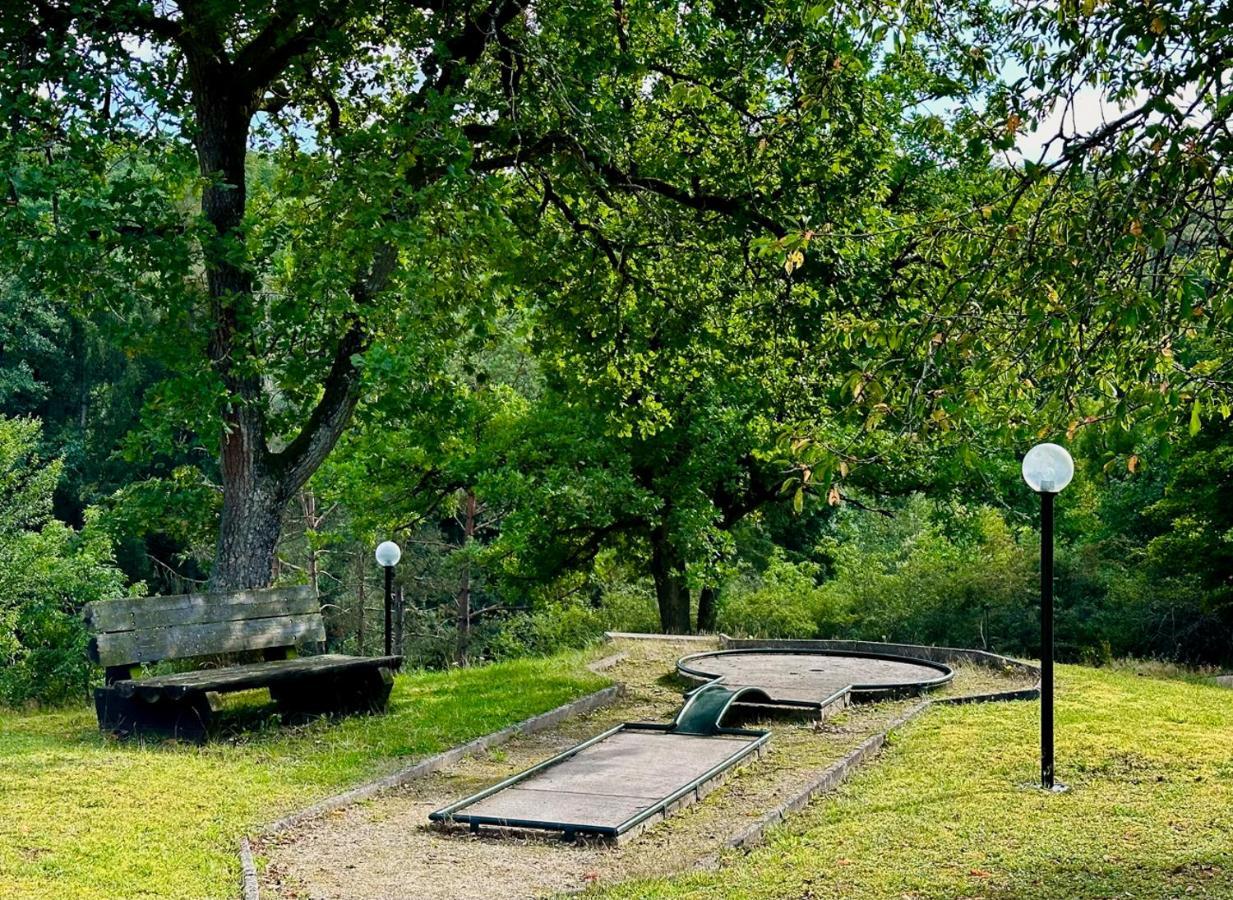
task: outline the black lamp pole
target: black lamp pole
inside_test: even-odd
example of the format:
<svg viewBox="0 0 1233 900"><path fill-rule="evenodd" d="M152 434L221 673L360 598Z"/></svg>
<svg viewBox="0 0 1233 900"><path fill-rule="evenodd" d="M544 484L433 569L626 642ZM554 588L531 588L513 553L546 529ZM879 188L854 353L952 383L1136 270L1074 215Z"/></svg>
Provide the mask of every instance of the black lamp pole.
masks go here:
<svg viewBox="0 0 1233 900"><path fill-rule="evenodd" d="M1041 787L1049 791L1065 791L1065 786L1055 782L1054 734L1054 497L1069 484L1074 474L1073 460L1064 447L1051 443L1042 443L1031 448L1024 457L1022 465L1023 478L1029 487L1040 496L1041 506L1040 536L1041 654L1040 687L1041 713Z"/></svg>
<svg viewBox="0 0 1233 900"><path fill-rule="evenodd" d="M384 567L384 636L385 656L392 655L392 597L394 566L389 565Z"/></svg>
<svg viewBox="0 0 1233 900"><path fill-rule="evenodd" d="M1047 790L1053 790L1055 786L1054 757L1054 614L1053 574L1054 524L1054 493L1041 491L1041 549L1040 554L1041 592L1041 786Z"/></svg>

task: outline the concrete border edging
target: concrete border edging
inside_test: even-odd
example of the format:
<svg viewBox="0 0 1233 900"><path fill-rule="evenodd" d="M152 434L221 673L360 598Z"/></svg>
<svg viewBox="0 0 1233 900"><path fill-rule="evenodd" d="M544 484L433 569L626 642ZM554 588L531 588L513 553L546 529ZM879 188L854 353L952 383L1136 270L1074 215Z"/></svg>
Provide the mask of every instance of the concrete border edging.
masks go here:
<svg viewBox="0 0 1233 900"><path fill-rule="evenodd" d="M627 659L629 655L628 652L619 652L595 661L589 664L587 668L596 673L601 673L611 668Z"/></svg>
<svg viewBox="0 0 1233 900"><path fill-rule="evenodd" d="M676 642L707 642L712 643L722 638L718 635L694 635L605 631L604 636L605 640L610 641L622 639Z"/></svg>
<svg viewBox="0 0 1233 900"><path fill-rule="evenodd" d="M259 885L255 862L253 856L251 844L247 836L241 836L239 843L239 851L242 874L242 892L243 900L259 900Z"/></svg>
<svg viewBox="0 0 1233 900"><path fill-rule="evenodd" d="M270 837L328 813L346 807L450 766L468 756L500 745L521 734L532 734L555 726L566 720L610 705L624 694L625 685L617 683L540 714L429 757L381 778L361 784L344 792L331 796L262 827L258 831L260 837ZM242 878L242 895L245 900L260 900L259 880L249 835L245 834L238 841ZM600 661L610 667L621 661L625 655L617 654Z"/></svg>

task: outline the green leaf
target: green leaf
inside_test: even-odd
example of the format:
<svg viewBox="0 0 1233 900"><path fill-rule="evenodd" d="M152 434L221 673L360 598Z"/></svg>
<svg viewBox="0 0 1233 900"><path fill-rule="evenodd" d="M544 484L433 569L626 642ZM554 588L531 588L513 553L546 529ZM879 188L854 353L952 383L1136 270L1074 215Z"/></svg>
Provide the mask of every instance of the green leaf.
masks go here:
<svg viewBox="0 0 1233 900"><path fill-rule="evenodd" d="M1193 438L1202 428L1200 402L1197 397L1193 403L1191 413L1189 427L1189 433Z"/></svg>

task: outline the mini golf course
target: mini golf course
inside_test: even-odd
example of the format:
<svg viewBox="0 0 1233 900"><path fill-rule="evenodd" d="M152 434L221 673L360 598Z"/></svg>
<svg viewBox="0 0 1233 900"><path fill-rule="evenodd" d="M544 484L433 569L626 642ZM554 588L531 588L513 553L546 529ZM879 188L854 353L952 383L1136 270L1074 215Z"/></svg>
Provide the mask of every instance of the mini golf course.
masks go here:
<svg viewBox="0 0 1233 900"><path fill-rule="evenodd" d="M463 754L429 773L382 788L382 778L361 787L362 801L344 795L291 816L289 824L252 832L252 851L257 859L250 898L392 898L513 898L546 896L721 864L730 848L749 847L761 841L764 833L875 757L887 734L933 704L1034 697L1035 668L986 653L900 645L811 643L778 650L846 650L833 664L852 654L908 656L953 667L953 678L928 688L865 695L851 691L850 704L819 704L836 693L823 686L812 690L813 707L773 701L773 686L760 697L729 681L697 652L751 646L729 639L675 641L618 635L595 655L606 674L624 689L607 704ZM564 841L565 828L507 828L455 819L454 826L430 816L452 808L463 815L482 811L459 800L494 797L529 772L548 772L589 748L595 752L586 766L599 765L599 751L619 747L600 738L662 739L683 720L682 691L718 680L703 696L727 710L714 716L719 728L769 732L769 738L756 749L620 835ZM682 771L664 765L682 755L675 747L725 747L713 736L678 735L684 740L663 742L631 769L662 775L661 786L640 799L651 808L706 772L689 761ZM927 664L918 681L930 683L946 673ZM657 735L622 726L652 722ZM641 781L618 789L640 794L646 785ZM717 688L740 695L725 705ZM581 824L621 826L614 818ZM883 687L906 684L898 677L883 680ZM699 699L693 708L702 722L704 706ZM707 674L687 676L679 666Z"/></svg>
<svg viewBox="0 0 1233 900"><path fill-rule="evenodd" d="M769 710L778 707L808 709L820 717L849 703L851 697L869 700L919 693L952 680L954 672L945 664L895 655L822 650L751 649L715 651L683 657L676 665L682 675L705 683L690 693L671 724L623 723L490 787L430 814L432 822L467 825L475 833L483 826L558 831L569 841L582 834L618 840L702 797L724 774L763 747L771 733L725 726L724 719L745 707Z"/></svg>

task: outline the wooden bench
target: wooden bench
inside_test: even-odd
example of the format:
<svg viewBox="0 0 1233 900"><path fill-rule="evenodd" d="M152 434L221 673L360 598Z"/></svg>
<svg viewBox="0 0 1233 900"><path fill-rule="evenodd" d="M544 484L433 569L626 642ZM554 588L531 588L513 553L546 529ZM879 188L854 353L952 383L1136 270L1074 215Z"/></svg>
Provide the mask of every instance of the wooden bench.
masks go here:
<svg viewBox="0 0 1233 900"><path fill-rule="evenodd" d="M141 733L204 742L220 693L266 687L281 711L295 716L379 711L384 709L401 656L356 657L331 654L297 657L298 644L322 644L326 638L322 615L310 587L305 586L212 594L195 594L92 602L82 612L92 635L88 650L91 660L105 668L105 686L95 690L95 703L100 729L123 736ZM133 667L148 663L252 652L259 651L263 661L134 679Z"/></svg>

